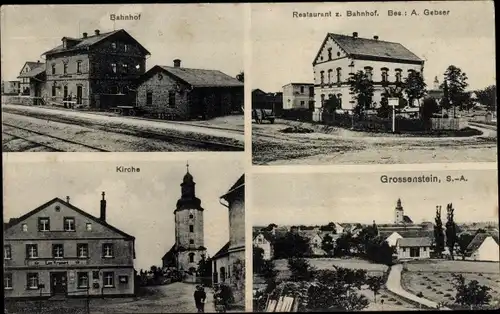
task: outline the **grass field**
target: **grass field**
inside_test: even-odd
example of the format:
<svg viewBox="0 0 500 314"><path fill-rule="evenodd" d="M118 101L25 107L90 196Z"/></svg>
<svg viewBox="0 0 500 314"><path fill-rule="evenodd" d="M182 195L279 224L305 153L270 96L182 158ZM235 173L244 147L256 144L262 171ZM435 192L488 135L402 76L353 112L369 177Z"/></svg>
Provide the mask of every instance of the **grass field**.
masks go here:
<svg viewBox="0 0 500 314"><path fill-rule="evenodd" d="M419 261L421 262L409 263L406 266L406 271L402 272L401 283L404 289L416 295L418 295L435 302L441 302L448 303L452 308L455 298L456 292L453 286L453 274L461 274L466 278L466 282L473 280L477 280L481 285L485 285L491 288L492 301L491 305L498 309L500 302L500 268L498 263L463 261Z"/></svg>

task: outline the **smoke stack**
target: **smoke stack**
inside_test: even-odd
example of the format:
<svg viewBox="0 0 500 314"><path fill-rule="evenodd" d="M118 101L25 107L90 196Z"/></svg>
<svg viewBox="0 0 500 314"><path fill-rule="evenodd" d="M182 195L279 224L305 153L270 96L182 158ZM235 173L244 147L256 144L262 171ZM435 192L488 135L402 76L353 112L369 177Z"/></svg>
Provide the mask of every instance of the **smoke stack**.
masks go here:
<svg viewBox="0 0 500 314"><path fill-rule="evenodd" d="M95 35L99 35L100 34L100 30L98 29L95 30Z"/></svg>
<svg viewBox="0 0 500 314"><path fill-rule="evenodd" d="M375 35L373 38L376 40L380 39L379 38L379 36Z"/></svg>
<svg viewBox="0 0 500 314"><path fill-rule="evenodd" d="M358 32L353 32L352 35L353 38L357 38L358 36Z"/></svg>
<svg viewBox="0 0 500 314"><path fill-rule="evenodd" d="M106 206L105 193L103 190L102 195L102 200L100 202L100 220L104 222L106 221Z"/></svg>
<svg viewBox="0 0 500 314"><path fill-rule="evenodd" d="M181 66L181 60L179 59L175 59L173 60L174 66L175 67L177 68Z"/></svg>
<svg viewBox="0 0 500 314"><path fill-rule="evenodd" d="M66 196L66 202L69 203L70 203L70 197L68 196Z"/></svg>
<svg viewBox="0 0 500 314"><path fill-rule="evenodd" d="M87 38L88 34L89 33L85 32L81 35L83 35L83 38Z"/></svg>

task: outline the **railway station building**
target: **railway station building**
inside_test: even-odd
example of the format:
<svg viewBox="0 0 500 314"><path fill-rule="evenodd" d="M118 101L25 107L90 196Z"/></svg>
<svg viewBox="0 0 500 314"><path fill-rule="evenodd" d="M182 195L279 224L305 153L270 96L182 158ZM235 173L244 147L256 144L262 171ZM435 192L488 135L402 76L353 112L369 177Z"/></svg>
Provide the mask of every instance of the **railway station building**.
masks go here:
<svg viewBox="0 0 500 314"><path fill-rule="evenodd" d="M33 93L43 97L46 102L55 105L66 105L70 107L90 108L100 110L104 110L117 105L133 105L135 98L135 82L145 71L146 59L150 54L139 42L123 29L102 33L96 29L92 35L85 32L79 38L63 37L60 45L42 54L45 58L44 73L46 77Z"/></svg>
<svg viewBox="0 0 500 314"><path fill-rule="evenodd" d="M126 296L134 294L134 280L135 238L109 224L106 219L106 202L104 191L100 203L100 218L95 217L76 207L70 203L69 196L65 201L59 198L55 198L18 218L14 218L4 225L4 298L62 297L91 296Z"/></svg>
<svg viewBox="0 0 500 314"><path fill-rule="evenodd" d="M166 66L156 65L144 74L138 81L137 96L137 106L142 109L160 118L184 120L197 119L208 119L228 115L234 112L242 112L244 98L244 84L236 79L218 70L197 69L181 67L181 60L175 59L172 66Z"/></svg>

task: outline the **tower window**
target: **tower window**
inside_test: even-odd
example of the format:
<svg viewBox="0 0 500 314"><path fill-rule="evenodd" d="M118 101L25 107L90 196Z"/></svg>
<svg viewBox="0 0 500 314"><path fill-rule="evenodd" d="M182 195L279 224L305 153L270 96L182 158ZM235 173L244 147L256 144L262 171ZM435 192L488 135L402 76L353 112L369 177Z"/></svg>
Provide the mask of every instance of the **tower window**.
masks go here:
<svg viewBox="0 0 500 314"><path fill-rule="evenodd" d="M194 226L193 225L189 225L189 232L194 232Z"/></svg>
<svg viewBox="0 0 500 314"><path fill-rule="evenodd" d="M194 240L192 239L190 239L189 242L190 244L194 244Z"/></svg>
<svg viewBox="0 0 500 314"><path fill-rule="evenodd" d="M194 218L194 215L193 214L189 214L189 218L192 219Z"/></svg>
<svg viewBox="0 0 500 314"><path fill-rule="evenodd" d="M192 263L194 262L194 256L195 254L194 253L190 253L189 256L189 262Z"/></svg>

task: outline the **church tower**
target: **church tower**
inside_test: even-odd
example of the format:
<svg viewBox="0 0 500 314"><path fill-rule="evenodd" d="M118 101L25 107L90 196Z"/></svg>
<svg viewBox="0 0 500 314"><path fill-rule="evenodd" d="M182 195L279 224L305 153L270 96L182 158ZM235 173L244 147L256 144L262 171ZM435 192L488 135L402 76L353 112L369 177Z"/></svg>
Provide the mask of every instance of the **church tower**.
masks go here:
<svg viewBox="0 0 500 314"><path fill-rule="evenodd" d="M435 90L439 90L440 88L440 86L439 81L437 76L435 76L435 79L433 83L433 89Z"/></svg>
<svg viewBox="0 0 500 314"><path fill-rule="evenodd" d="M187 164L187 171L181 184L181 196L176 205L174 213L175 217L175 240L176 262L178 270L191 271L196 270L199 262L206 253L206 249L204 246L204 230L203 213L204 209L201 206L201 200L195 196L195 184L194 179L189 170L189 164Z"/></svg>
<svg viewBox="0 0 500 314"><path fill-rule="evenodd" d="M394 223L397 224L402 224L404 221L404 210L401 204L401 200L398 198L397 204L395 208L395 219Z"/></svg>

